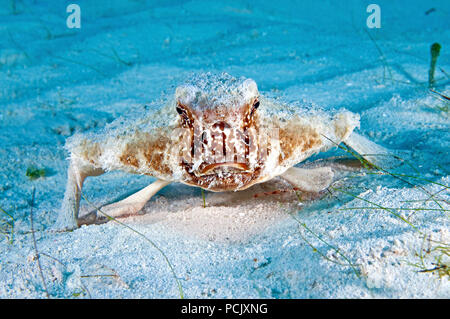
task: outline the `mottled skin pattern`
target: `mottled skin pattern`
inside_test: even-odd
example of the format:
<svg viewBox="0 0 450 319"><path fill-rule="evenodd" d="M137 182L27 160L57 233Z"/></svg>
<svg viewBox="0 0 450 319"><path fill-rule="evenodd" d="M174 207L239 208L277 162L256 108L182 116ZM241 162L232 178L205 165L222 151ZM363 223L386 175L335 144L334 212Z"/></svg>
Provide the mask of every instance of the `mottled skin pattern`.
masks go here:
<svg viewBox="0 0 450 319"><path fill-rule="evenodd" d="M314 154L328 149L346 140L359 123L359 116L343 110L330 116L309 106L297 105L286 105L262 96L253 80L241 78L237 79L226 74L216 75L206 74L195 77L189 82L177 88L173 99L168 101L166 105L146 116L140 117L136 120L119 120L99 132L77 135L68 140L67 147L70 153L70 163L67 190L58 224L59 229L73 229L79 224L78 217L80 191L85 177L98 175L111 170L120 170L135 174L145 174L166 182L179 182L213 191L238 191L287 173L290 168ZM285 178L291 182L293 174Z"/></svg>

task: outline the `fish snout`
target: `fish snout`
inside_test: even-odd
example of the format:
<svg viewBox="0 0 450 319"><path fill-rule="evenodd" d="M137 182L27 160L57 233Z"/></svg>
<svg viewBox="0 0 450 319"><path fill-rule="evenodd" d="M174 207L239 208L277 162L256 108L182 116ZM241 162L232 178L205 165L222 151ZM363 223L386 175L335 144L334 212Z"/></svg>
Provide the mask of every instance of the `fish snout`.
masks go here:
<svg viewBox="0 0 450 319"><path fill-rule="evenodd" d="M202 164L197 166L196 174L203 175L218 173L231 173L248 172L250 168L248 161L248 139L245 133L239 129L225 122L217 122L208 129L203 131L198 135L194 144L194 162Z"/></svg>

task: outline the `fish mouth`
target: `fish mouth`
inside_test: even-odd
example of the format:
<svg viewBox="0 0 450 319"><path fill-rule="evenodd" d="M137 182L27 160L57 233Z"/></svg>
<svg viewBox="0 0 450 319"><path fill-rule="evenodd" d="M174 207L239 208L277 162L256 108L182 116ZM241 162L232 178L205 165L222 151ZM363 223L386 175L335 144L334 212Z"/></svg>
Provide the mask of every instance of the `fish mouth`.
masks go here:
<svg viewBox="0 0 450 319"><path fill-rule="evenodd" d="M198 175L202 176L204 175L208 175L220 173L225 173L232 174L248 172L250 171L249 168L248 164L244 163L232 162L222 162L224 163L220 163L208 164L204 166L199 170Z"/></svg>
<svg viewBox="0 0 450 319"><path fill-rule="evenodd" d="M213 164L203 162L197 169L193 169L192 164L184 163L184 168L189 177L182 182L189 185L200 187L207 190L216 192L229 191L233 191L245 189L254 184L254 181L258 179L261 173L261 168L252 169L249 164L242 162L236 162L232 161L230 162L213 163Z"/></svg>

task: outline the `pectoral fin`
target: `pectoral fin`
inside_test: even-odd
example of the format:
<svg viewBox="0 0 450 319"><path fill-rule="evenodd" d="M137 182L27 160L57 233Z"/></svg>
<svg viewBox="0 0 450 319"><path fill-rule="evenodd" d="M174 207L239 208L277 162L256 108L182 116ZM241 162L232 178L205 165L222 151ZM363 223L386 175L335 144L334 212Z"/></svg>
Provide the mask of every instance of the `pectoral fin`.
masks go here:
<svg viewBox="0 0 450 319"><path fill-rule="evenodd" d="M366 160L370 163L377 166L383 166L392 164L394 158L391 153L385 148L369 140L363 136L353 132L344 142L344 144L350 147Z"/></svg>
<svg viewBox="0 0 450 319"><path fill-rule="evenodd" d="M290 167L286 172L281 175L281 177L296 187L303 191L308 192L319 192L327 188L331 183L333 179L334 174L330 167L322 167L311 169L307 169L295 167Z"/></svg>

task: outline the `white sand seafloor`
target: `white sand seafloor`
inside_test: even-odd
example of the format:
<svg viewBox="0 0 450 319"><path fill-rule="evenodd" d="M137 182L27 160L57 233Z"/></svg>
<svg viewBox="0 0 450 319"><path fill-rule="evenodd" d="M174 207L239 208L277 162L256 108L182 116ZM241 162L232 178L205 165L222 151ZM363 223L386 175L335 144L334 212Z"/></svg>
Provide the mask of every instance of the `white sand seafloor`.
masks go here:
<svg viewBox="0 0 450 319"><path fill-rule="evenodd" d="M68 29L65 24L68 1L16 0L0 4L0 222L0 298L47 298L46 289L51 298L180 298L180 290L162 251L170 262L187 298L450 298L449 266L449 160L450 132L448 104L429 91L427 85L431 43L438 42L442 47L436 72L436 90L450 96L450 1L375 1L382 8L381 29L366 28L366 6L374 1L212 1L75 1L82 9L82 29ZM255 79L262 93L289 101L310 101L327 110L344 108L361 115L359 133L397 154L384 169L399 175L376 175L376 171L348 170L331 161L337 176L330 190L315 196L304 194L301 204L295 192L257 196L253 195L288 188L279 178L237 193L205 193L205 208L200 189L173 183L155 195L138 216L119 219L148 239L115 222L86 226L71 232L55 233L48 231L56 219L63 198L68 166L65 139L75 133L102 127L119 116L145 111L164 94L173 94L175 87L194 72L227 72ZM86 181L83 194L96 206L122 198L154 181L151 177L112 172ZM309 165L322 164L325 158L350 155L336 148L308 160ZM30 219L33 188L35 192L32 215L42 271L41 276L32 237ZM25 175L29 166L46 169L46 176L33 181ZM82 200L82 211L89 209L89 204Z"/></svg>

